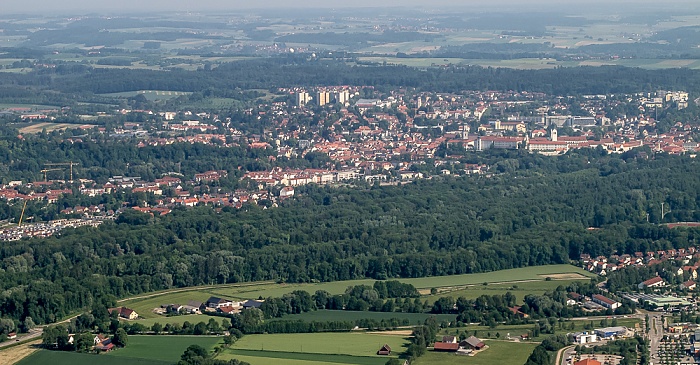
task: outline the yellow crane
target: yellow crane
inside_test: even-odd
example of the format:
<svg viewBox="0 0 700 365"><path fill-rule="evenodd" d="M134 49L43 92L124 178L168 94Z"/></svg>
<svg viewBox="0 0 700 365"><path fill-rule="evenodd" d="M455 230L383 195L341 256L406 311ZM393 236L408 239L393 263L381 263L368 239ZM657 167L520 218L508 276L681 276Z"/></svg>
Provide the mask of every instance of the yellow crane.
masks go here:
<svg viewBox="0 0 700 365"><path fill-rule="evenodd" d="M23 218L27 204L28 200L25 199L24 202L23 208L21 214L18 225L18 227L22 227L21 226L23 219Z"/></svg>
<svg viewBox="0 0 700 365"><path fill-rule="evenodd" d="M55 168L53 169L46 169L40 170L44 175L44 180L46 183L47 179L47 172L54 171L59 171L63 169Z"/></svg>
<svg viewBox="0 0 700 365"><path fill-rule="evenodd" d="M72 162L60 163L45 163L45 166L70 166L70 182L74 181L73 180L73 166L79 165L79 163L74 162L70 161Z"/></svg>

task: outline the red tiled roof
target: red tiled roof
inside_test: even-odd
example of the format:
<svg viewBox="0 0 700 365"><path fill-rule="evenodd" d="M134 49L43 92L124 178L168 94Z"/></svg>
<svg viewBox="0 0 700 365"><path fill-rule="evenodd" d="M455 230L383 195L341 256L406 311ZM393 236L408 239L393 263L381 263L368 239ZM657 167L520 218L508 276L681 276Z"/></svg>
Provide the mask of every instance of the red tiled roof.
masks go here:
<svg viewBox="0 0 700 365"><path fill-rule="evenodd" d="M443 351L456 351L460 348L458 343L450 343L436 342L434 345L434 350Z"/></svg>
<svg viewBox="0 0 700 365"><path fill-rule="evenodd" d="M574 363L574 365L600 365L602 364L598 361L593 359L586 359Z"/></svg>

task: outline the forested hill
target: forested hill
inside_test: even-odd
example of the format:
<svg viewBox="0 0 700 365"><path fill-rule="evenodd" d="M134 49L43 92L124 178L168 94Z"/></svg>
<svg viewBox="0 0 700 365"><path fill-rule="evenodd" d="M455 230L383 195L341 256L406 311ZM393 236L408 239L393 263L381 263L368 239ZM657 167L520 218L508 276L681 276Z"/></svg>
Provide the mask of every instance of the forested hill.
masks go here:
<svg viewBox="0 0 700 365"><path fill-rule="evenodd" d="M264 210L253 206L238 210L225 208L221 213L209 207L177 210L164 217L154 219L133 211L121 215L117 223L65 232L61 237L5 243L0 250L2 262L0 309L1 315L19 319L30 316L37 322L48 322L111 295L119 297L173 287L271 279L293 282L342 280L369 277L376 279L480 272L515 267L568 262L584 252L594 254L640 251L697 244L698 230L672 230L659 225L661 201L672 208L665 221L700 220L700 162L687 157L657 155L651 160L606 156L570 154L559 157L524 160L506 159L493 169L502 172L493 176L451 177L423 180L398 187L337 188L309 186L298 189L297 196L278 208Z"/></svg>

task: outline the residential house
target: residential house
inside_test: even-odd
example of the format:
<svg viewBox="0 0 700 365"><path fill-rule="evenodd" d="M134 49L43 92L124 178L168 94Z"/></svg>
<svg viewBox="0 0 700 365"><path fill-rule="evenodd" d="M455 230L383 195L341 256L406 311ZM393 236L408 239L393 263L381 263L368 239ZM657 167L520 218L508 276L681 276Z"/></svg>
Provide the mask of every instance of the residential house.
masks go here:
<svg viewBox="0 0 700 365"><path fill-rule="evenodd" d="M689 280L681 284L680 285L680 289L683 290L693 290L696 288L696 284L693 280Z"/></svg>
<svg viewBox="0 0 700 365"><path fill-rule="evenodd" d="M125 307L119 307L115 308L111 308L107 310L110 314L116 311L118 313L119 317L130 320L134 320L138 318L138 314L133 310L129 308Z"/></svg>
<svg viewBox="0 0 700 365"><path fill-rule="evenodd" d="M222 307L218 307L216 310L217 313L229 314L233 314L240 313L241 307L228 306L224 306Z"/></svg>

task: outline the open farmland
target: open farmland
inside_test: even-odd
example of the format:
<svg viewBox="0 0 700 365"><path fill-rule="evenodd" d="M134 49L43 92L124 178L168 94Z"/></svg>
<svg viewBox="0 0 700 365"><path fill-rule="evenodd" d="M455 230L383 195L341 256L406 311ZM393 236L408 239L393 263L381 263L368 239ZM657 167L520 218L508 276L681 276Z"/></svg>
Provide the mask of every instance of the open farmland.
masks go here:
<svg viewBox="0 0 700 365"><path fill-rule="evenodd" d="M375 355L377 351L383 344L388 344L397 355L403 352L408 343L408 339L400 336L390 335L372 334L361 332L346 333L284 334L249 335L242 338L231 348L224 351L218 358L224 360L235 358L249 362L253 365L259 365L273 363L288 363L279 361L294 361L288 364L303 364L337 363L368 365L380 365L386 362L387 357Z"/></svg>
<svg viewBox="0 0 700 365"><path fill-rule="evenodd" d="M411 325L420 324L424 323L427 318L431 317L435 317L440 321L454 321L457 315L445 314L438 315L425 313L410 313L388 312L370 312L350 311L328 310L319 310L300 314L288 315L275 320L292 320L315 321L353 321L363 319L369 319L378 321L396 318L400 320L408 320Z"/></svg>
<svg viewBox="0 0 700 365"><path fill-rule="evenodd" d="M402 282L412 284L424 294L428 294L431 288L440 288L444 292L452 292L444 295L477 297L482 294L500 294L512 288L513 284L523 288L523 293L514 293L522 300L525 293L543 293L560 285L568 285L572 280L555 280L547 281L546 276L567 274L567 278L577 275L582 280L590 280L591 274L580 268L570 265L548 265L542 266L503 270L487 273L419 278L395 279ZM166 318L152 313L153 309L165 304L177 303L184 304L191 300L202 302L213 296L239 300L271 297L280 297L295 290L304 290L310 293L323 289L333 294L343 294L349 285L372 285L376 280L369 279L322 283L280 284L271 282L236 284L228 284L206 287L199 287L152 294L147 297L120 301L120 304L133 309L143 318L162 318L161 323L169 323ZM465 289L464 293L456 292ZM483 288L483 283L489 284Z"/></svg>
<svg viewBox="0 0 700 365"><path fill-rule="evenodd" d="M38 346L42 343L38 340L16 345L18 346L12 346L8 348L4 348L0 353L0 364L9 365L15 364L39 350Z"/></svg>
<svg viewBox="0 0 700 365"><path fill-rule="evenodd" d="M572 283L581 280L552 280L550 281L535 281L516 283L490 284L486 285L480 284L473 284L463 287L443 287L439 289L437 294L427 296L427 301L434 301L441 297L449 296L455 298L464 297L468 299L475 299L482 295L502 295L509 291L516 296L519 302L522 302L525 296L532 294L541 295L546 292L555 290L559 286L567 286Z"/></svg>
<svg viewBox="0 0 700 365"><path fill-rule="evenodd" d="M196 344L213 351L214 347L223 340L219 337L193 336L130 336L128 346L122 349L108 353L106 356L111 357L121 358L127 361L134 359L144 359L164 361L172 363L177 362L182 354L188 346Z"/></svg>
<svg viewBox="0 0 700 365"><path fill-rule="evenodd" d="M131 364L140 365L152 364L157 365L171 365L178 361L187 347L194 344L202 346L212 351L214 346L222 340L216 337L190 336L130 336L128 346L109 353L99 355L57 351L41 350L17 363L23 365L47 364L60 365L90 365L94 364L115 365Z"/></svg>
<svg viewBox="0 0 700 365"><path fill-rule="evenodd" d="M147 100L151 101L162 100L166 100L174 98L191 94L192 93L187 92L175 91L151 90L140 90L138 91L124 92L118 93L102 94L105 96L125 98L133 97L139 95L143 95Z"/></svg>
<svg viewBox="0 0 700 365"><path fill-rule="evenodd" d="M598 66L613 65L631 67L639 67L645 69L657 69L680 68L700 69L700 61L692 60L672 60L650 59L622 59L574 61L560 61L553 59L524 58L503 60L481 59L443 58L400 58L388 56L374 56L372 57L359 57L358 60L364 62L370 62L380 64L386 62L387 64L404 65L414 67L426 67L449 64L458 65L472 65L486 67L521 69L526 69L530 70L539 69L551 69L559 67Z"/></svg>
<svg viewBox="0 0 700 365"><path fill-rule="evenodd" d="M490 365L496 364L501 365L521 365L525 363L528 357L537 345L537 343L521 343L501 341L493 341L487 340L485 343L490 347L486 350L481 352L475 356L467 356L429 351L424 355L418 358L413 364L418 365Z"/></svg>
<svg viewBox="0 0 700 365"><path fill-rule="evenodd" d="M48 133L55 130L62 130L72 128L77 128L81 126L77 124L59 123L34 123L23 127L19 129L19 132L24 133L38 133L45 129Z"/></svg>
<svg viewBox="0 0 700 365"><path fill-rule="evenodd" d="M172 365L174 362L145 359L130 358L126 363L124 358L115 357L102 355L86 354L71 352L40 350L16 364L21 365L43 365L47 364L56 365L91 365L95 364L106 365Z"/></svg>

